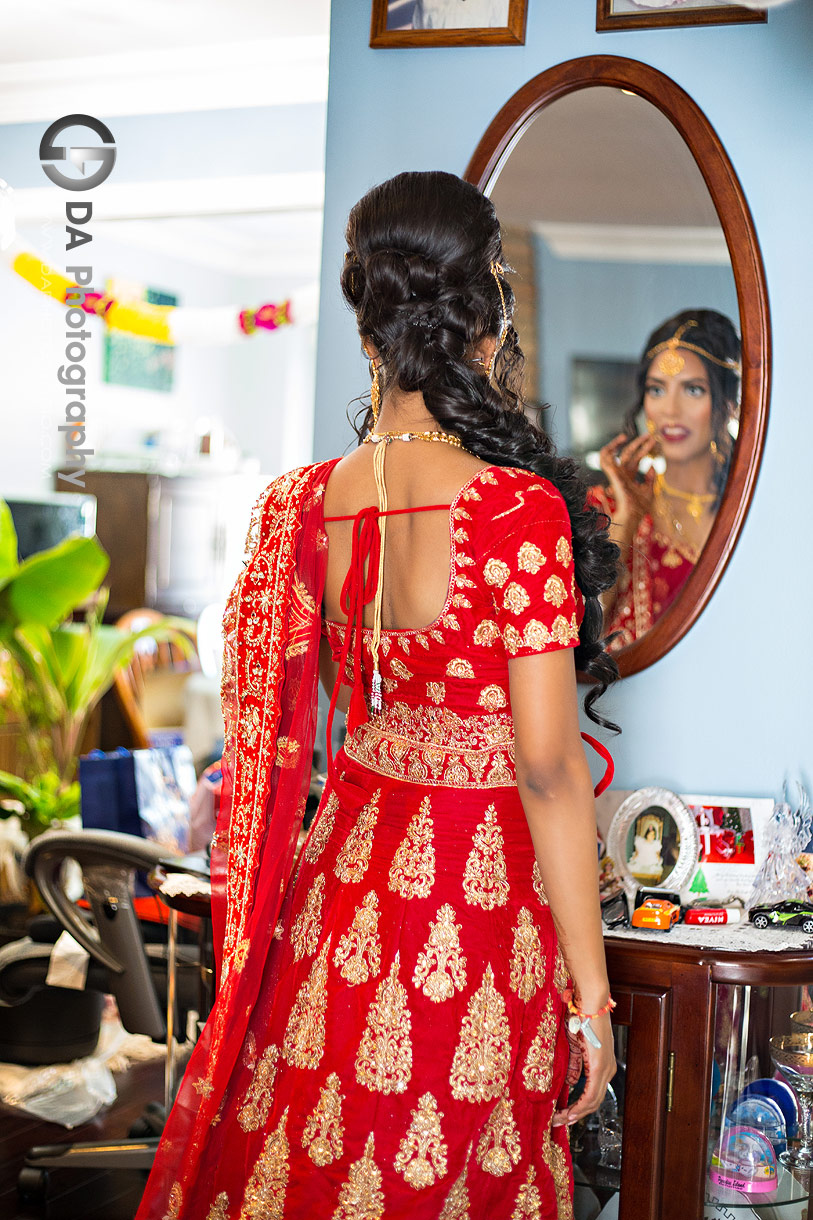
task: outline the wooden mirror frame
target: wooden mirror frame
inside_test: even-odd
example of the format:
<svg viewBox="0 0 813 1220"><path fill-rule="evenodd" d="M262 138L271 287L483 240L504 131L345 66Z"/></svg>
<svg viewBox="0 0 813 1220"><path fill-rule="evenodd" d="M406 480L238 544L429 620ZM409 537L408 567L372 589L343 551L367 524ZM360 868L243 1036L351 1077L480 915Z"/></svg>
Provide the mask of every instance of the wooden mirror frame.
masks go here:
<svg viewBox="0 0 813 1220"><path fill-rule="evenodd" d="M626 89L646 99L660 110L685 140L707 185L727 242L739 303L743 366L739 431L721 503L700 559L673 603L646 634L615 654L621 676L632 675L661 659L687 633L702 612L720 580L736 544L752 499L761 461L768 418L771 342L769 306L764 267L753 221L738 177L712 125L693 99L669 77L643 62L609 55L594 55L566 61L536 76L517 91L496 115L478 144L463 177L487 194L496 172L532 120L556 100L575 91L599 85Z"/></svg>

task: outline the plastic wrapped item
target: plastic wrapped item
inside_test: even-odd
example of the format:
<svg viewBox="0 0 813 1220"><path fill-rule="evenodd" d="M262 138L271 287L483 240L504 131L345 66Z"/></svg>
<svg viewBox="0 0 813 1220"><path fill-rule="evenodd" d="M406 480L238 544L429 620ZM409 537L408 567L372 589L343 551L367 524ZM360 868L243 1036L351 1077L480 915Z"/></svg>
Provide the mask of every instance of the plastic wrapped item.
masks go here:
<svg viewBox="0 0 813 1220"><path fill-rule="evenodd" d="M165 1054L165 1048L152 1042L146 1035L131 1035L123 1028L111 999L112 1010L103 1021L99 1040L94 1054L70 1063L33 1068L0 1063L0 1103L13 1109L71 1129L89 1121L104 1107L116 1100L117 1092L112 1072L125 1070L132 1061L159 1058Z"/></svg>
<svg viewBox="0 0 813 1220"><path fill-rule="evenodd" d="M813 832L813 816L807 791L798 784L798 806L794 809L787 799L776 803L772 817L766 828L764 846L766 857L756 876L747 907L775 904L784 900L807 901L808 877L796 858L809 846Z"/></svg>
<svg viewBox="0 0 813 1220"><path fill-rule="evenodd" d="M12 1065L0 1065L0 1098L4 1105L23 1111L42 1120L59 1124L70 1129L90 1120L105 1106L111 1104L116 1098L116 1087L112 1074L104 1061L93 1056L67 1064L35 1069L28 1069Z"/></svg>

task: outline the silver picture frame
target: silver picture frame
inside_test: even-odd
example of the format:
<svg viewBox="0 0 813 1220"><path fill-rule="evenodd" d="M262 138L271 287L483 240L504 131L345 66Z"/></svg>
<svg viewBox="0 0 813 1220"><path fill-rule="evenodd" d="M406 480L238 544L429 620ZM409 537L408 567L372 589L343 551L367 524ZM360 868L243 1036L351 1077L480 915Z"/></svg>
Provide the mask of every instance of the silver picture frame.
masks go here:
<svg viewBox="0 0 813 1220"><path fill-rule="evenodd" d="M614 814L608 833L607 851L631 901L639 888L679 891L689 883L697 864L699 848L699 832L693 814L677 794L667 789L653 786L639 789L626 798ZM651 860L643 860L635 867L635 855L641 853L638 838L645 839ZM633 836L634 850L630 851L631 832L640 824L643 834ZM660 857L661 864L659 872L654 871L653 863ZM647 833L650 826L656 834L650 839ZM665 819L671 819L671 826Z"/></svg>

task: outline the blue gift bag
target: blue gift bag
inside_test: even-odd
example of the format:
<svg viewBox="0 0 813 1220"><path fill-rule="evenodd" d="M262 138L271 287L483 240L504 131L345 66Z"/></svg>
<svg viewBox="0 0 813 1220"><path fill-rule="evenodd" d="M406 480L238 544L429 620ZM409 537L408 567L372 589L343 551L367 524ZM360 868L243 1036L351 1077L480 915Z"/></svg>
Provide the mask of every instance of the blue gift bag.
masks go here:
<svg viewBox="0 0 813 1220"><path fill-rule="evenodd" d="M197 784L191 752L188 747L175 745L131 751L121 748L110 753L95 749L79 760L82 823L85 828L110 830L146 838L159 843L166 848L167 856L182 855L188 851L190 823L189 802ZM139 882L136 892L146 894L153 892Z"/></svg>
<svg viewBox="0 0 813 1220"><path fill-rule="evenodd" d="M110 753L94 750L79 759L79 774L82 824L85 828L108 830L143 837L138 805L134 757L131 751L121 748Z"/></svg>

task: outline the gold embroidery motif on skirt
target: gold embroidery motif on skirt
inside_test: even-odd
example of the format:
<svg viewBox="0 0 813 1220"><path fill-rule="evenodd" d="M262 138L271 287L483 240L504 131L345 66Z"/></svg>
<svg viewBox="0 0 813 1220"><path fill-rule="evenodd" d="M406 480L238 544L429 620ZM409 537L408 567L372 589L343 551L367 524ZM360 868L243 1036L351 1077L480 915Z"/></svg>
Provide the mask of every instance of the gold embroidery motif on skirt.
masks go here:
<svg viewBox="0 0 813 1220"><path fill-rule="evenodd" d="M570 977L568 969L563 957L560 946L557 946L555 958L553 977L553 983L558 993L562 995L569 986L570 982Z"/></svg>
<svg viewBox="0 0 813 1220"><path fill-rule="evenodd" d="M341 1109L344 1098L340 1090L340 1077L335 1073L331 1073L321 1091L316 1107L306 1122L302 1137L302 1147L306 1148L311 1159L318 1167L325 1167L343 1154L343 1129Z"/></svg>
<svg viewBox="0 0 813 1220"><path fill-rule="evenodd" d="M538 1030L529 1048L523 1068L523 1077L526 1088L531 1091L548 1092L552 1084L553 1065L556 1030L556 1021L553 1013L551 997L549 993Z"/></svg>
<svg viewBox="0 0 813 1220"><path fill-rule="evenodd" d="M469 1144L465 1163L461 1172L445 1201L439 1220L469 1220L470 1216L469 1207L470 1205L466 1182L469 1161L473 1145Z"/></svg>
<svg viewBox="0 0 813 1220"><path fill-rule="evenodd" d="M419 1099L417 1108L412 1110L412 1121L405 1137L401 1142L394 1164L396 1171L403 1174L405 1181L416 1190L433 1185L436 1179L445 1176L447 1169L447 1158L448 1148L442 1136L441 1126L442 1112L438 1111L437 1102L431 1092L427 1092Z"/></svg>
<svg viewBox="0 0 813 1220"><path fill-rule="evenodd" d="M335 814L338 808L339 802L335 793L331 792L323 809L315 821L304 850L304 858L310 863L315 863L322 853L329 839L335 824Z"/></svg>
<svg viewBox="0 0 813 1220"><path fill-rule="evenodd" d="M312 955L317 947L322 918L322 904L325 885L325 876L321 872L315 878L309 890L303 907L294 922L291 935L294 960L297 961L305 955Z"/></svg>
<svg viewBox="0 0 813 1220"><path fill-rule="evenodd" d="M181 1184L176 1181L171 1188L168 1203L168 1208L162 1220L178 1220L183 1201Z"/></svg>
<svg viewBox="0 0 813 1220"><path fill-rule="evenodd" d="M491 1100L501 1095L507 1083L511 1062L510 1027L505 1011L505 1001L495 987L492 966L488 964L480 987L470 1000L467 1014L463 1017L458 1045L455 1051L450 1076L451 1091L455 1099L475 1102Z"/></svg>
<svg viewBox="0 0 813 1220"><path fill-rule="evenodd" d="M282 1054L291 1066L302 1068L315 1068L321 1060L325 1042L325 1017L327 1002L327 992L328 954L330 943L329 937L313 964L307 978L301 985L290 1014L283 1043Z"/></svg>
<svg viewBox="0 0 813 1220"><path fill-rule="evenodd" d="M389 874L389 890L398 892L405 899L416 897L424 898L429 895L435 879L435 854L433 844L433 828L430 799L428 795L422 799L419 812L413 816L408 825L405 836L396 850Z"/></svg>
<svg viewBox="0 0 813 1220"><path fill-rule="evenodd" d="M545 963L542 954L538 930L533 923L531 911L523 906L519 912L517 925L514 929L514 936L509 985L525 1003L532 999L538 987L542 989L545 979Z"/></svg>
<svg viewBox="0 0 813 1220"><path fill-rule="evenodd" d="M497 1103L482 1132L477 1149L476 1158L484 1172L497 1176L503 1176L511 1172L512 1166L516 1166L521 1158L521 1149L518 1129L513 1117L513 1101L505 1096Z"/></svg>
<svg viewBox="0 0 813 1220"><path fill-rule="evenodd" d="M259 1130L266 1122L273 1098L273 1088L278 1066L279 1048L271 1044L264 1051L254 1070L251 1082L244 1102L237 1115L238 1122L244 1132Z"/></svg>
<svg viewBox="0 0 813 1220"><path fill-rule="evenodd" d="M378 804L380 789L374 793L371 800L361 810L355 825L349 833L338 855L334 870L339 880L345 883L357 882L362 878L369 864L374 832L379 813Z"/></svg>
<svg viewBox="0 0 813 1220"><path fill-rule="evenodd" d="M333 1220L380 1220L384 1213L384 1197L381 1189L382 1175L374 1160L374 1137L371 1132L367 1140L363 1156L350 1165L348 1178L341 1188L337 1207L333 1214Z"/></svg>
<svg viewBox="0 0 813 1220"><path fill-rule="evenodd" d="M510 1220L540 1220L541 1214L541 1200L539 1191L535 1184L536 1171L532 1164L528 1170L525 1182L520 1186Z"/></svg>
<svg viewBox="0 0 813 1220"><path fill-rule="evenodd" d="M349 931L340 938L333 959L334 965L339 968L342 976L352 985L364 983L371 977L376 977L380 971L380 943L377 929L379 916L378 899L375 891L371 890L365 895L361 905L356 907L356 912Z"/></svg>
<svg viewBox="0 0 813 1220"><path fill-rule="evenodd" d="M467 902L487 910L503 905L507 902L509 891L502 833L498 825L496 808L492 803L486 810L483 821L477 826L473 838L473 845L464 869L463 886Z"/></svg>
<svg viewBox="0 0 813 1220"><path fill-rule="evenodd" d="M570 1173L567 1154L558 1142L553 1139L550 1130L546 1134L542 1146L542 1154L543 1160L549 1169L553 1178L555 1188L558 1211L558 1220L573 1220L573 1211L570 1181Z"/></svg>
<svg viewBox="0 0 813 1220"><path fill-rule="evenodd" d="M534 862L532 877L533 888L542 906L549 906L549 902L542 881L541 873L539 869L538 862Z"/></svg>
<svg viewBox="0 0 813 1220"><path fill-rule="evenodd" d="M418 956L412 982L433 1002L439 1003L453 997L456 986L460 991L465 987L467 979L466 960L460 948L459 935L462 925L455 923L456 914L451 904L445 904L438 910L435 923L430 923L430 932L427 944Z"/></svg>
<svg viewBox="0 0 813 1220"><path fill-rule="evenodd" d="M220 1192L212 1204L206 1216L206 1220L229 1220L228 1215L229 1200L226 1192Z"/></svg>
<svg viewBox="0 0 813 1220"><path fill-rule="evenodd" d="M411 1077L412 1064L411 1017L408 1006L406 989L398 978L400 954L396 953L390 972L380 983L368 1013L367 1024L360 1043L356 1059L356 1079L372 1091L403 1093Z"/></svg>
<svg viewBox="0 0 813 1220"><path fill-rule="evenodd" d="M285 1133L288 1111L287 1106L275 1131L267 1138L262 1152L255 1165L245 1193L239 1220L283 1220L289 1170L289 1145Z"/></svg>

